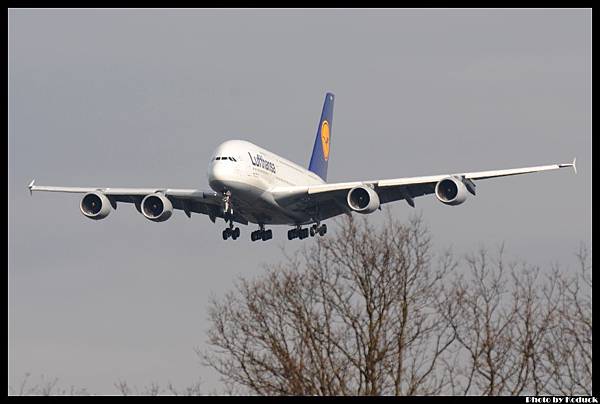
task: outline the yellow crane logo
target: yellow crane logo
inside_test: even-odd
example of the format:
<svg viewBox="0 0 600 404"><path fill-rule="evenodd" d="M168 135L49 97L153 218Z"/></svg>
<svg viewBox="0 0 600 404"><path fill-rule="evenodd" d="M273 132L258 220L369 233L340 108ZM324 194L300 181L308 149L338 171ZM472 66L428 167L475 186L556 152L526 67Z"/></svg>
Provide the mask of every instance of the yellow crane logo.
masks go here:
<svg viewBox="0 0 600 404"><path fill-rule="evenodd" d="M330 142L330 132L328 123L325 119L322 123L321 130L321 139L322 143L323 155L324 159L327 161L329 156Z"/></svg>

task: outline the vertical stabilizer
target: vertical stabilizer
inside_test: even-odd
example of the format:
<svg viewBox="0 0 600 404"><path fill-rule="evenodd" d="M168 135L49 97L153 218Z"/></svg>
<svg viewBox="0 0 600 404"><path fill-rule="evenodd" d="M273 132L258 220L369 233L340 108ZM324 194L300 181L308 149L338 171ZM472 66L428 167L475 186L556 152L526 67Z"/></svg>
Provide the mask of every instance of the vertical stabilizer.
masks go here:
<svg viewBox="0 0 600 404"><path fill-rule="evenodd" d="M326 93L321 116L318 125L316 136L308 169L313 172L326 181L327 175L328 161L330 154L330 150L332 129L332 125L334 98L334 93Z"/></svg>

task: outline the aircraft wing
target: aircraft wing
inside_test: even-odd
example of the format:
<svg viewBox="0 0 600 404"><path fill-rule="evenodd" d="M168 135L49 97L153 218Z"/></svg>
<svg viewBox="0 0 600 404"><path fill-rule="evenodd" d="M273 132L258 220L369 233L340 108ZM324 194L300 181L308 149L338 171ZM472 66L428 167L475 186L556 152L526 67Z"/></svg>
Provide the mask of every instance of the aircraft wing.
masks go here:
<svg viewBox="0 0 600 404"><path fill-rule="evenodd" d="M142 200L145 196L156 193L163 193L171 202L174 209L184 211L188 217L191 217L191 212L196 213L207 214L214 223L216 217L223 217L223 201L221 196L213 191L206 191L194 189L147 188L114 188L92 187L68 187L46 186L37 186L33 180L28 187L31 192L37 191L54 192L76 193L101 192L108 197L115 210L118 202L135 204L138 211ZM248 224L247 220L238 214L234 214L234 221L243 224Z"/></svg>
<svg viewBox="0 0 600 404"><path fill-rule="evenodd" d="M376 191L382 204L399 200L406 200L409 205L414 207L414 198L424 195L435 193L436 184L443 179L453 177L462 181L471 194L475 194L475 185L472 181L515 175L545 171L571 167L576 171L575 158L572 163L556 164L521 168L438 175L377 180L324 184L304 186L280 187L272 190L274 197L280 205L293 210L317 209L322 220L344 213L351 212L346 201L348 191L357 186L369 186Z"/></svg>

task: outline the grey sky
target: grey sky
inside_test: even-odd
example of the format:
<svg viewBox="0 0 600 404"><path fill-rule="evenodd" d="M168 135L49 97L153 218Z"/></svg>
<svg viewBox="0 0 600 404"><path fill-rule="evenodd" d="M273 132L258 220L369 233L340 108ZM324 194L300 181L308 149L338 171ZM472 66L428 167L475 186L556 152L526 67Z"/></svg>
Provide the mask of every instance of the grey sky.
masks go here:
<svg viewBox="0 0 600 404"><path fill-rule="evenodd" d="M206 216L176 213L171 220L158 224L145 220L132 206L122 205L104 221L86 220L78 210L80 196L48 193L29 194L25 187L33 177L42 185L85 186L160 186L208 189L205 173L210 155L218 144L230 138L245 139L307 166L325 91L336 93L329 175L330 182L520 167L570 161L577 156L578 176L567 170L478 182L477 195L459 207L447 207L431 196L416 199L416 211L402 201L391 205L395 216L403 219L421 211L439 249L452 245L461 254L482 245L494 248L503 240L511 257L547 266L553 262L572 266L579 242L591 242L591 10L38 10L12 9L9 16L9 384L21 382L25 371L59 378L59 384L86 387L94 393L116 393L112 383L122 378L141 387L154 381L183 387L202 377L205 392L218 387L216 374L200 365L192 348L205 346L209 295L226 293L239 275L260 275L262 264L283 260L280 245L292 251L313 240L287 242L286 227L274 227L274 240L252 244L248 234L255 228L242 226L241 239L222 241L223 221L212 224ZM369 216L374 223L382 222L382 213Z"/></svg>

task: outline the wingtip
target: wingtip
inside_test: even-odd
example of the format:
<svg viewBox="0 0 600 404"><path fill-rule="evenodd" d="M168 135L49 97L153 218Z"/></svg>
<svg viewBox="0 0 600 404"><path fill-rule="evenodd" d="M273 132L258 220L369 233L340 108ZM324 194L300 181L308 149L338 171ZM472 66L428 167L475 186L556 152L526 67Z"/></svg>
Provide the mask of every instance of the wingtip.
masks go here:
<svg viewBox="0 0 600 404"><path fill-rule="evenodd" d="M576 175L577 173L576 162L576 158L574 158L572 162L572 163L557 164L559 168L572 167Z"/></svg>
<svg viewBox="0 0 600 404"><path fill-rule="evenodd" d="M35 179L34 179L29 183L28 188L30 192L30 196L32 193L33 188L35 181Z"/></svg>

